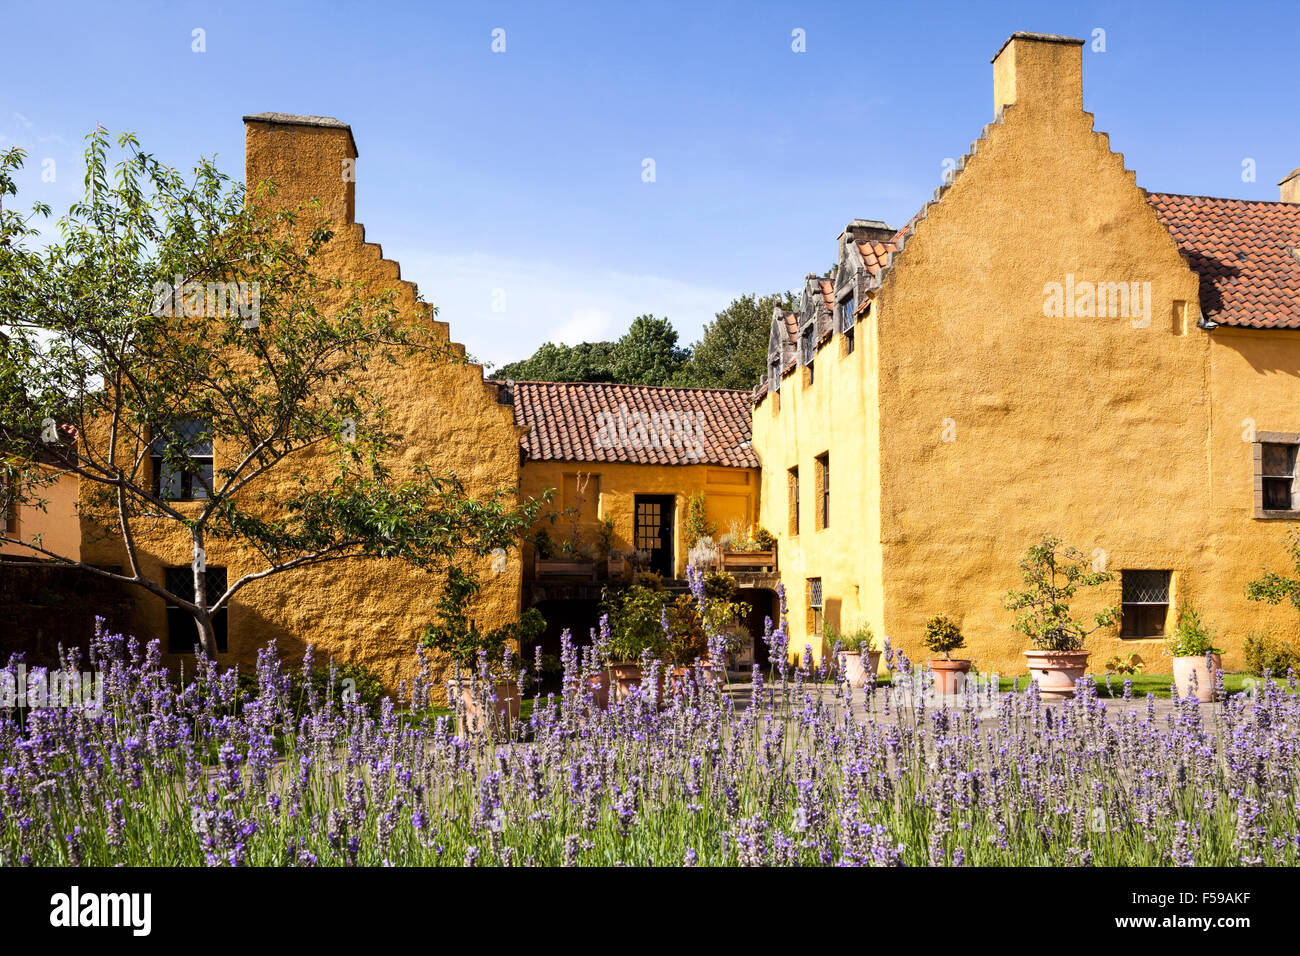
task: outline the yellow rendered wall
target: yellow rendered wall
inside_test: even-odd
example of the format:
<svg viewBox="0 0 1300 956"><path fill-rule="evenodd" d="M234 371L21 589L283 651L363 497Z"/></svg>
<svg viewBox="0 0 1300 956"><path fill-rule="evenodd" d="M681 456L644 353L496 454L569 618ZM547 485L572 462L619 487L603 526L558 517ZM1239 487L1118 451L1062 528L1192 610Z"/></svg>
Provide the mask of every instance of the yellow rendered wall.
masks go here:
<svg viewBox="0 0 1300 956"><path fill-rule="evenodd" d="M1005 591L1020 584L1016 562L1045 533L1057 533L1108 569L1171 569L1174 602L1190 599L1219 630L1227 668L1242 667L1242 641L1251 630L1298 630L1295 609L1247 603L1244 589L1264 565L1285 569L1284 536L1289 521L1254 519L1252 446L1241 439L1247 418L1261 431L1300 431L1300 333L1197 329L1199 283L1104 135L1096 133L1077 96L1078 47L1013 41L1013 75L1001 64L996 95L1007 104L939 202L929 206L874 297L873 320L857 325L858 350L844 358L839 334L817 354L813 386L800 369L754 409L754 446L763 463L762 522L781 537L781 575L789 596L793 650L806 642L805 579L823 577L828 622L850 627L858 614L916 661L930 656L921 643L925 619L940 612L958 619L980 670L1023 674L1027 639L1012 630L1013 615L1002 607ZM1045 286L1073 275L1080 282L1151 282L1150 317L1052 317L1044 314ZM1113 655L1137 651L1151 672L1170 672L1161 640L1121 641L1116 627L1089 639L1094 671ZM829 450L832 463L832 523L826 531L812 531L814 456ZM797 539L786 534L785 480L790 464L801 467L802 523ZM1120 576L1076 604L1083 616L1121 599Z"/></svg>
<svg viewBox="0 0 1300 956"><path fill-rule="evenodd" d="M768 394L753 410L753 445L762 462L761 524L778 536L780 575L786 591L791 652L800 652L810 643L816 656L823 652L807 608L807 579L822 578L826 624L845 632L867 624L880 638L883 624L878 466L880 450L876 393L879 372L878 347L874 314L856 324L854 351L846 352L844 336L837 335L816 354L811 385L806 370L798 368L783 380L778 396ZM816 529L816 456L830 451L830 520L826 529ZM787 479L788 469L799 467L799 535L790 536Z"/></svg>
<svg viewBox="0 0 1300 956"><path fill-rule="evenodd" d="M717 525L718 534L726 533L733 518L747 528L758 514L758 470L704 465L673 466L598 462L591 463L527 461L521 469L521 498L540 498L547 489L557 490L549 509L559 513L575 506L576 475L587 475L588 483L577 525L580 543L587 545L594 543L598 522L610 517L614 522L613 550L630 550L633 546L636 495L676 495L674 564L676 577L684 576L689 549L694 542L687 541L684 530L690 496L704 492L708 519ZM562 512L553 522L539 522L537 529L545 528L556 546L573 536L573 519ZM525 546L525 560L532 561L532 546Z"/></svg>
<svg viewBox="0 0 1300 956"><path fill-rule="evenodd" d="M221 661L252 667L258 648L274 638L283 656L296 661L310 642L321 664L329 657L373 667L391 687L414 674L414 649L426 623L432 621L441 579L399 562L375 561L335 563L287 572L253 584L237 595L229 613L229 651ZM499 488L518 490L519 435L510 406L496 402L496 387L485 384L481 367L430 355L402 360L401 368L378 363L370 379L382 390L393 428L403 437L391 466L398 481L422 463L439 473L458 474L472 495L485 495ZM247 129L247 177L250 183L273 176L280 185L273 204L288 207L317 196L336 231L320 258L321 273L336 276L344 283L366 282L371 290L396 289L398 306L411 320L432 327L436 341L449 344L448 324L434 320L429 305L417 303L415 285L401 280L398 263L384 258L378 244L365 242L364 227L352 219L352 185L339 174L344 160L355 157L348 130L250 122ZM505 572L493 573L490 558L478 563L483 589L473 617L485 629L509 621L519 612L522 563L517 548L509 554ZM192 551L188 538L172 531L147 541L143 573L161 581L164 566L189 565ZM125 565L124 550L117 534L83 514L83 547L89 561ZM137 602L136 633L145 638L160 637L166 650L165 612L161 600L146 596ZM265 566L260 558L209 542L208 564L228 567L229 580ZM463 347L450 343L451 352L463 358ZM445 663L435 658L435 679ZM137 535L149 539L149 529L141 526ZM214 450L220 467L221 444Z"/></svg>
<svg viewBox="0 0 1300 956"><path fill-rule="evenodd" d="M15 536L72 560L79 560L81 551L80 530L77 512L78 482L75 476L63 475L51 484L37 490L36 497L46 500L44 510L33 504L22 504L17 507L18 524ZM19 545L5 543L0 545L0 554L23 556L44 559L44 554Z"/></svg>

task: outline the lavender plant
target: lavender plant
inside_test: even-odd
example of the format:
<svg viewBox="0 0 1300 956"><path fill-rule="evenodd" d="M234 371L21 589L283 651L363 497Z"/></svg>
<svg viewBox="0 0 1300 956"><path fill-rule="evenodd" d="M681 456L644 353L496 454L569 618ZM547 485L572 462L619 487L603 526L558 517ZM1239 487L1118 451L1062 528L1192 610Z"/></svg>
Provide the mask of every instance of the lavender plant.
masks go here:
<svg viewBox="0 0 1300 956"><path fill-rule="evenodd" d="M590 680L604 666L608 635L581 649L565 634L560 652L565 675L559 693L533 695L526 719L459 732L458 714L433 709L429 665L420 649L417 677L373 711L356 698L340 701L330 688L299 706L274 645L259 654L255 689L241 696L239 675L200 656L183 682L164 669L158 645L100 631L88 665L104 678L103 705L0 710L0 859L10 865L667 865L1300 865L1299 697L1294 680L1208 707L1184 698L1159 715L1154 700L1103 702L1086 682L1075 699L1047 706L1032 683L1025 694L967 687L959 706L930 707L907 660L888 647L896 687L818 681L810 664L788 667L785 615L765 633L778 671L738 696L704 680L674 680L659 704L646 684L602 709ZM0 690L18 678L16 659L0 672ZM471 672L471 689L485 698L495 687ZM81 673L79 654L67 653L60 671ZM535 674L518 660L520 692ZM309 650L302 673L319 668Z"/></svg>

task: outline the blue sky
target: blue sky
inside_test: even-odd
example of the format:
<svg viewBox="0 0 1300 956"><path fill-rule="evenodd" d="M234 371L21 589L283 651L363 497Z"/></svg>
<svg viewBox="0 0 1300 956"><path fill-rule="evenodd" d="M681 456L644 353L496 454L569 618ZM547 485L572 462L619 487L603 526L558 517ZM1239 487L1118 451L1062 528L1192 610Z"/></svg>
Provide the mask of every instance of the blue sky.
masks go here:
<svg viewBox="0 0 1300 956"><path fill-rule="evenodd" d="M1295 81L1300 22L1287 4L957 3L370 3L13 3L1 2L0 147L23 145L31 154L19 188L23 206L40 197L62 212L80 193L82 137L96 125L137 132L145 148L178 167L210 154L232 176L243 175L243 114L268 111L329 115L351 123L359 147L357 215L477 358L498 364L523 357L546 339L572 342L617 336L639 312L669 316L687 341L738 293L792 288L833 263L837 233L854 216L903 224L940 183L944 159L961 157L993 114L990 56L1015 29L1089 38L1084 50L1085 107L1148 189L1274 200L1277 180L1300 163ZM492 52L492 31L505 30L505 53ZM1242 162L1253 158L1258 180L1243 182ZM806 32L806 53L791 50L795 29ZM54 183L40 179L44 159L54 159ZM204 30L206 52L192 52L195 28ZM646 158L655 162L655 182L641 179ZM1097 29L1104 30L1105 52L1090 49Z"/></svg>

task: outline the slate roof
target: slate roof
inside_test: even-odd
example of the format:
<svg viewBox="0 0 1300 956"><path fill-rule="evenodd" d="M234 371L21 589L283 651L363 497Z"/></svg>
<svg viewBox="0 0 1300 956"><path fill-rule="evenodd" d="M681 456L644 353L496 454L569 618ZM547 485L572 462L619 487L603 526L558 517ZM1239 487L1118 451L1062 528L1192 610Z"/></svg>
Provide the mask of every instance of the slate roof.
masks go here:
<svg viewBox="0 0 1300 956"><path fill-rule="evenodd" d="M530 428L520 441L528 460L591 462L618 462L665 465L710 465L757 468L760 464L751 446L750 392L741 390L657 387L601 383L559 383L518 381L509 386L516 424Z"/></svg>
<svg viewBox="0 0 1300 956"><path fill-rule="evenodd" d="M1200 307L1205 318L1220 325L1267 329L1300 329L1300 204L1155 193L1148 193L1148 201L1201 278Z"/></svg>

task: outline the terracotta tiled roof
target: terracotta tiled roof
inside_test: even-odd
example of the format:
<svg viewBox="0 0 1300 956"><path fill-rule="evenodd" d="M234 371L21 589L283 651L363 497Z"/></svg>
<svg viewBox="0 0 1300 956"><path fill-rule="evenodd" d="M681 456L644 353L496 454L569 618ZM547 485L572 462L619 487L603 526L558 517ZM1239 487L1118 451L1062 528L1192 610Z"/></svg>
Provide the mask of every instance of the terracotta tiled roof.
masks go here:
<svg viewBox="0 0 1300 956"><path fill-rule="evenodd" d="M520 440L528 459L585 462L619 462L667 465L712 464L722 466L756 468L760 465L751 445L750 392L740 390L655 387L600 383L556 383L523 381L512 383L515 422L530 429Z"/></svg>
<svg viewBox="0 0 1300 956"><path fill-rule="evenodd" d="M894 242L867 241L858 243L858 248L868 272L872 277L878 276L880 271L886 264L889 253L897 251L898 245Z"/></svg>
<svg viewBox="0 0 1300 956"><path fill-rule="evenodd" d="M1201 278L1200 305L1205 318L1222 325L1261 328L1300 328L1300 262L1295 251L1300 247L1300 204L1150 193L1147 199Z"/></svg>

